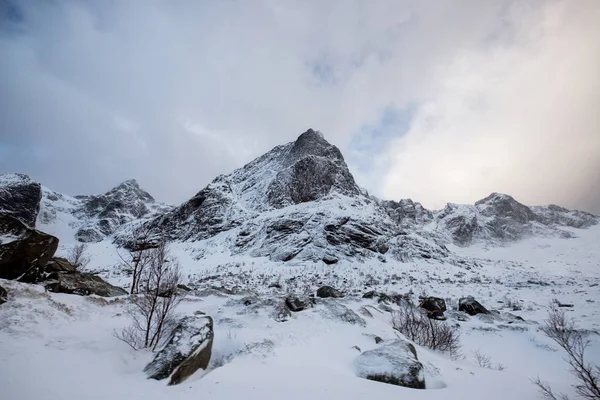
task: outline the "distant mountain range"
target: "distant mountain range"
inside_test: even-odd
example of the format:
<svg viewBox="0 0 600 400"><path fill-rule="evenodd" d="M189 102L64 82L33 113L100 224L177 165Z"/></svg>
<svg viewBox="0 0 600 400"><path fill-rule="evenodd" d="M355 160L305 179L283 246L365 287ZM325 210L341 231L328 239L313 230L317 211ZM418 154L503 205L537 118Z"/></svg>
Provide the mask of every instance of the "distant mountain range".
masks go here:
<svg viewBox="0 0 600 400"><path fill-rule="evenodd" d="M359 188L349 170L339 149L326 141L320 132L309 129L295 141L275 148L241 168L217 178L189 200L178 206L171 206L157 202L133 180L126 181L104 194L98 195L69 196L46 188L22 174L0 174L0 213L8 214L29 226L69 241L89 242L110 241L123 246L130 245L142 227L155 235L162 235L171 241L194 242L208 253L218 251L234 255L265 256L275 261L320 261L333 265L342 259L361 260L376 257L382 261L391 260L406 261L416 257L437 259L443 262L461 262L460 258L453 254L446 245L468 246L481 243L492 246L500 246L534 236L575 237L577 229L583 229L599 223L600 217L581 211L572 211L555 205L527 207L506 194L494 193L472 205L449 204L442 210L428 210L419 203L409 199L387 201L371 196Z"/></svg>

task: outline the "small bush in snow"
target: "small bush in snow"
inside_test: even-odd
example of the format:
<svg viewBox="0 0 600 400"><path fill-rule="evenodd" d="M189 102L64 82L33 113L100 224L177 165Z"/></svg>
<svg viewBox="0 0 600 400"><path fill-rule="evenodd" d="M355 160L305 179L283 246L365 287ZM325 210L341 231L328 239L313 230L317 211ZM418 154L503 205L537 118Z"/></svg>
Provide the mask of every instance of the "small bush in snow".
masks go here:
<svg viewBox="0 0 600 400"><path fill-rule="evenodd" d="M549 313L548 317L541 329L543 333L558 344L567 354L566 360L571 368L571 374L576 378L575 391L580 398L588 400L600 400L600 366L587 361L585 355L585 351L591 342L586 338L586 333L578 330L574 321L566 316L565 312L558 309L556 304L552 304ZM564 400L568 399L567 395L554 393L550 385L538 377L531 381L538 386L541 396L548 400Z"/></svg>
<svg viewBox="0 0 600 400"><path fill-rule="evenodd" d="M478 350L477 350L473 353L473 357L476 363L482 368L490 369L494 369L500 371L504 370L505 366L502 364L494 364L490 356L486 355Z"/></svg>
<svg viewBox="0 0 600 400"><path fill-rule="evenodd" d="M401 333L407 338L417 344L431 349L449 353L453 356L457 355L460 348L459 335L457 331L444 321L434 320L429 318L418 308L404 302L399 311L392 312L392 325L395 330Z"/></svg>
<svg viewBox="0 0 600 400"><path fill-rule="evenodd" d="M170 258L166 243L162 240L156 248L148 250L145 255L147 259L144 269L139 271L137 286L140 292L131 295L131 305L127 312L132 320L132 325L119 332L114 333L115 337L123 341L136 350L142 348L149 348L154 351L171 332L175 325L174 314L175 309L182 299L177 287L181 282L181 273L179 265L176 260Z"/></svg>
<svg viewBox="0 0 600 400"><path fill-rule="evenodd" d="M86 256L87 245L85 243L81 243L74 246L70 251L66 258L73 266L77 269L83 268L89 264L90 258Z"/></svg>

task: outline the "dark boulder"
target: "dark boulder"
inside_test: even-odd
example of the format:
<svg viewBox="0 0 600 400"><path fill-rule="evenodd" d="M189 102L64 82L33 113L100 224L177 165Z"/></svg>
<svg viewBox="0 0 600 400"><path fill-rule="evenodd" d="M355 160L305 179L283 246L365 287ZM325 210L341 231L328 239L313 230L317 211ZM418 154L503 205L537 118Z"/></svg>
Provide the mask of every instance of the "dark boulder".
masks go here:
<svg viewBox="0 0 600 400"><path fill-rule="evenodd" d="M7 302L8 298L8 294L7 290L0 286L0 305L6 302Z"/></svg>
<svg viewBox="0 0 600 400"><path fill-rule="evenodd" d="M181 383L199 369L206 370L210 361L214 336L213 329L213 319L209 316L195 315L183 318L175 328L164 347L156 353L155 357L144 369L150 379L162 380L171 377L168 385L175 385Z"/></svg>
<svg viewBox="0 0 600 400"><path fill-rule="evenodd" d="M77 267L70 263L66 258L56 257L49 260L45 267L45 271L50 273L53 272L76 272Z"/></svg>
<svg viewBox="0 0 600 400"><path fill-rule="evenodd" d="M0 214L0 234L6 235L7 229L10 236L11 234L11 240L0 243L0 278L7 279L17 279L33 268L40 266L45 266L46 264L54 254L58 246L58 238L30 228L26 226L20 221L9 215L4 214ZM18 231L18 236L13 235Z"/></svg>
<svg viewBox="0 0 600 400"><path fill-rule="evenodd" d="M468 296L459 300L459 311L463 311L472 316L479 314L488 314L490 313L485 307L475 300L472 296Z"/></svg>
<svg viewBox="0 0 600 400"><path fill-rule="evenodd" d="M59 272L75 272L77 268L66 259L58 257L53 257L44 265L37 265L31 268L23 275L19 279L20 282L29 283L37 283L45 281L52 273Z"/></svg>
<svg viewBox="0 0 600 400"><path fill-rule="evenodd" d="M56 272L49 275L45 283L45 287L52 292L83 295L88 295L92 294L104 297L110 297L124 295L128 293L124 289L111 285L98 276L90 273L74 272L70 273L66 272Z"/></svg>
<svg viewBox="0 0 600 400"><path fill-rule="evenodd" d="M317 297L324 298L330 298L328 297L339 298L344 297L344 294L340 291L330 286L321 286L317 291Z"/></svg>
<svg viewBox="0 0 600 400"><path fill-rule="evenodd" d="M299 298L296 296L288 296L285 300L285 304L288 308L290 311L295 312L303 311L304 309L309 308L312 306L311 302L308 300L303 300Z"/></svg>
<svg viewBox="0 0 600 400"><path fill-rule="evenodd" d="M372 299L377 296L377 292L375 291L370 291L363 294L362 298L371 299Z"/></svg>
<svg viewBox="0 0 600 400"><path fill-rule="evenodd" d="M429 296L431 297L426 297L422 298L419 306L427 311L427 316L432 319L444 319L444 313L446 310L446 304L443 298Z"/></svg>

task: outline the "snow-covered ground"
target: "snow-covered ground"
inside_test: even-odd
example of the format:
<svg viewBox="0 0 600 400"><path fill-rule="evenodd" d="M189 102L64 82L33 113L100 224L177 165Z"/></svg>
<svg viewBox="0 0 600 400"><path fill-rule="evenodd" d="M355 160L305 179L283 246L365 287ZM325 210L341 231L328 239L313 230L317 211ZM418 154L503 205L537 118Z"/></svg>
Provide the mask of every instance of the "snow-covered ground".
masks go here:
<svg viewBox="0 0 600 400"><path fill-rule="evenodd" d="M539 375L558 391L573 394L572 380L560 349L538 330L552 299L575 305L566 311L584 329L600 332L600 226L577 231L577 239L532 238L506 247L451 248L461 256L474 261L463 266L422 260L406 263L372 261L362 264L343 261L333 267L319 263L276 263L263 258L237 257L218 252L196 261L197 247L192 243L173 244L170 251L178 257L189 285L199 289L185 299L177 311L183 316L201 310L215 319L215 340L209 373L198 373L177 387L147 379L142 370L153 356L147 352L135 352L113 336L114 330L127 326L126 298L106 299L44 292L43 287L0 280L0 285L9 290L9 301L0 306L0 397L4 399L174 399L351 399L374 398L449 399L536 399L539 393L529 380ZM356 378L353 362L359 354L356 345L363 351L376 347L374 335L390 341L396 338L389 313L379 308L375 300L361 298L369 289L389 293L412 293L414 301L422 294L444 297L450 308L456 308L459 297L471 295L488 308L521 316L526 322L507 323L506 317L475 316L459 322L451 311L448 322L459 326L462 356L457 359L417 346L418 358L425 364L427 390L410 389ZM374 318L363 316L367 325L352 324L331 316L324 304L295 314L286 322L276 322L272 317L272 307L261 303L290 293L305 294L327 283L348 294L339 302L360 314L359 308L366 306ZM92 261L87 267L116 284L127 285L127 277L120 271L117 251L109 241L89 245ZM504 370L480 368L473 358L475 350L491 357L494 366L502 365ZM591 333L590 361L600 362L600 335ZM249 295L260 299L260 303L247 306L240 300ZM236 294L226 295L208 287L232 289ZM67 252L72 243L62 242L59 254Z"/></svg>

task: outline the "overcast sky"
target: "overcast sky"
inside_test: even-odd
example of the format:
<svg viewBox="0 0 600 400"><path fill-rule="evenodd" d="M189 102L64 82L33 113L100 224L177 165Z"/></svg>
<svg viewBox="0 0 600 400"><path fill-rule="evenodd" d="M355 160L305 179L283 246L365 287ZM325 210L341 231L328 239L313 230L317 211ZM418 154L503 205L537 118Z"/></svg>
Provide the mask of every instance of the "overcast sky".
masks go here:
<svg viewBox="0 0 600 400"><path fill-rule="evenodd" d="M508 193L526 204L558 204L600 213L600 2L596 0L436 1L246 1L68 1L0 0L0 172L23 172L47 186L69 194L102 192L132 177L159 200L176 203L186 200L217 176L241 166L279 144L289 142L310 127L319 130L342 151L358 183L372 193L388 199L412 198L431 208L440 208L447 202L471 203L493 192Z"/></svg>

